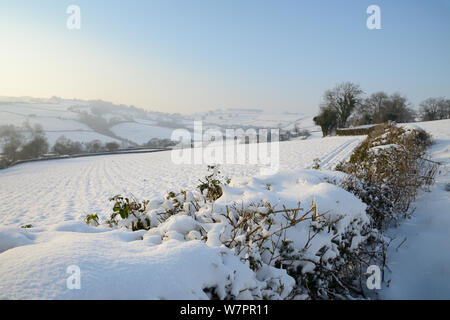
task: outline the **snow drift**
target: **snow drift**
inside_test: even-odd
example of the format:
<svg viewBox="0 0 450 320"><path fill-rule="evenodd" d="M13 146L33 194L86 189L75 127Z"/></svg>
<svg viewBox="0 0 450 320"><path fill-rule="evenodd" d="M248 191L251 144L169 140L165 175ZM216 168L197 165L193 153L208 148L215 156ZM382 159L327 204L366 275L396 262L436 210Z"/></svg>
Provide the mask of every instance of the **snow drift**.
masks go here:
<svg viewBox="0 0 450 320"><path fill-rule="evenodd" d="M339 252L332 240L348 231L351 226L355 230L355 221L360 227L368 222L364 204L357 198L330 182L340 178L340 174L313 170L300 170L290 172L283 172L271 177L240 178L223 187L223 196L214 203L207 203L190 216L189 210L183 210L163 221L152 220L154 224L150 231L140 230L135 232L124 228L110 228L102 224L98 227L87 226L84 222L63 222L55 225L15 230L11 228L0 231L0 242L4 251L0 256L0 298L15 299L206 299L216 296L220 298L255 299L267 297L281 299L291 295L296 282L283 268L277 268L272 264L264 264L258 268L251 267L249 260L223 244L229 230L223 214L231 203L248 207L259 201L269 202L276 207L295 207L300 203L306 208L314 200L320 214L324 217L338 220L335 232L319 231L313 241L306 245L312 222L298 224L286 234L296 248L304 250L304 257L314 260L318 251L326 247L330 249L326 259L335 259ZM80 267L80 289L69 289L66 282L70 275L67 268L73 265ZM147 214L154 218L154 213L163 207L154 204ZM312 272L313 266L305 262L302 268L305 273ZM357 245L364 237L354 236L352 246ZM284 222L281 213L274 216L280 225ZM296 298L306 298L306 296L297 293Z"/></svg>

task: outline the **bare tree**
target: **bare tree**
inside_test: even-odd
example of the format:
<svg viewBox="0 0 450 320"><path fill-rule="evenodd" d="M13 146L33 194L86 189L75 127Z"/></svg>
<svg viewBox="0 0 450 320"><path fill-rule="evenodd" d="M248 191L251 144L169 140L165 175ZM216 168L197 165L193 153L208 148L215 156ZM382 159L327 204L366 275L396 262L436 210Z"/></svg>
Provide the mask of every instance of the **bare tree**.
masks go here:
<svg viewBox="0 0 450 320"><path fill-rule="evenodd" d="M376 92L368 97L357 107L350 120L351 124L356 125L362 125L376 123L382 123L390 120L398 122L405 122L414 121L415 113L411 108L407 98L399 93L395 93L389 96L384 92Z"/></svg>
<svg viewBox="0 0 450 320"><path fill-rule="evenodd" d="M120 147L120 145L116 142L109 142L105 144L105 146L106 150L112 152L110 151L115 151L119 149Z"/></svg>
<svg viewBox="0 0 450 320"><path fill-rule="evenodd" d="M407 98L399 93L393 93L389 98L383 105L380 116L380 122L385 122L390 120L398 122L409 122L414 121L415 113L410 107L410 103L409 103Z"/></svg>
<svg viewBox="0 0 450 320"><path fill-rule="evenodd" d="M37 158L48 152L48 143L42 126L38 125L32 126L27 122L21 127L17 127L13 125L0 126L0 144L3 150L3 156L0 162L0 167L6 167L17 160Z"/></svg>
<svg viewBox="0 0 450 320"><path fill-rule="evenodd" d="M385 104L389 99L388 95L384 92L383 93L382 91L371 94L371 96L365 99L365 103L364 104L366 107L368 112L372 114L371 118L372 121L365 124L374 123L378 123L383 122L381 114Z"/></svg>
<svg viewBox="0 0 450 320"><path fill-rule="evenodd" d="M32 159L37 158L47 153L49 149L49 145L45 136L37 136L23 146L19 156L21 160L22 159Z"/></svg>
<svg viewBox="0 0 450 320"><path fill-rule="evenodd" d="M80 142L75 142L69 139L64 136L60 136L56 141L53 147L53 152L54 152L60 155L68 155L81 153L83 150L82 146Z"/></svg>
<svg viewBox="0 0 450 320"><path fill-rule="evenodd" d="M21 147L24 142L24 137L19 128L13 125L4 125L0 127L0 144L3 150L3 157L2 162L4 162L4 167L15 161L19 159L19 151Z"/></svg>
<svg viewBox="0 0 450 320"><path fill-rule="evenodd" d="M360 105L361 101L361 96L363 93L359 85L349 82L343 82L331 90L327 90L324 94L324 102L325 108L328 108L336 113L337 117L337 127L346 127L348 118L352 113L355 108Z"/></svg>
<svg viewBox="0 0 450 320"><path fill-rule="evenodd" d="M450 100L443 97L437 98L429 98L424 101L420 104L420 111L422 120L427 121L433 120L450 119Z"/></svg>
<svg viewBox="0 0 450 320"><path fill-rule="evenodd" d="M97 153L103 151L103 143L99 140L97 139L90 142L85 143L86 151L89 153Z"/></svg>

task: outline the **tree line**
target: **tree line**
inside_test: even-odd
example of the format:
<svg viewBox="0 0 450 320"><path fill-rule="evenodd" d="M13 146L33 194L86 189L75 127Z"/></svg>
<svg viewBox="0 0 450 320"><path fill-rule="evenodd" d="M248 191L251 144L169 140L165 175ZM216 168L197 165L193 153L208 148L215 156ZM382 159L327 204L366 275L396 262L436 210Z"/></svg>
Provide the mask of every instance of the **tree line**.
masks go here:
<svg viewBox="0 0 450 320"><path fill-rule="evenodd" d="M8 125L4 125L0 126L0 169L7 167L19 160L24 160L35 159L55 155L71 155L87 153L113 152L120 149L121 145L116 142L110 142L104 143L98 139L88 142L82 143L78 141L74 141L64 136L60 136L56 141L53 146L50 146L46 137L45 132L40 124L31 125L26 121L22 126ZM166 139L152 138L146 143L142 144L142 147L153 148L166 148L176 145L176 142Z"/></svg>
<svg viewBox="0 0 450 320"><path fill-rule="evenodd" d="M373 93L369 96L364 96L364 92L359 85L349 82L344 82L337 85L332 89L325 91L319 113L314 119L315 124L321 126L323 136L331 135L338 128L345 128L351 125L352 126L383 123L389 121L393 121L401 123L408 122L413 122L417 120L426 121L446 119L450 119L450 99L446 99L445 97L429 98L422 102L418 111L415 111L412 107L406 96L399 93L388 94L382 91Z"/></svg>
<svg viewBox="0 0 450 320"><path fill-rule="evenodd" d="M106 151L115 151L121 147L117 142L109 142L105 144L99 140L95 140L84 143L73 141L63 136L57 139L53 147L51 149L42 126L38 124L31 126L27 121L20 127L9 125L4 125L0 126L0 169L8 166L19 160L26 160L39 158L51 152L57 155L70 155L82 153L94 153Z"/></svg>
<svg viewBox="0 0 450 320"><path fill-rule="evenodd" d="M29 159L36 158L48 152L49 148L49 145L42 127L43 126L37 125L32 126L26 123L21 128L11 125L6 125L0 126L0 143L2 154L0 157L0 168L3 168L20 159Z"/></svg>

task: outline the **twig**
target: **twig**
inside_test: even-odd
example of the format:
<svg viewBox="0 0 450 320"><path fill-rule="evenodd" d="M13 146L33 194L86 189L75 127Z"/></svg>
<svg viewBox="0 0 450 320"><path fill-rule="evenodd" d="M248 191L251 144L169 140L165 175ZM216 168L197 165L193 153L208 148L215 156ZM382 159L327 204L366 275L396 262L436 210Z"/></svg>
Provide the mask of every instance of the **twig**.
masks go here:
<svg viewBox="0 0 450 320"><path fill-rule="evenodd" d="M399 248L406 242L407 238L406 236L403 241L397 246L396 250L397 252Z"/></svg>

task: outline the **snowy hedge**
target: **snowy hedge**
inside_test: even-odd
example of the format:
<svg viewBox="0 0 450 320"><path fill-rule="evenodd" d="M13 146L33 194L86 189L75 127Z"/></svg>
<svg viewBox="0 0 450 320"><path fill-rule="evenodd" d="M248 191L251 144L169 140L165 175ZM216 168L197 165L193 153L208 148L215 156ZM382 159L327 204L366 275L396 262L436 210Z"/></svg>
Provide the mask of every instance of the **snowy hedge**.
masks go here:
<svg viewBox="0 0 450 320"><path fill-rule="evenodd" d="M341 184L345 189L355 194L368 205L368 212L374 220L376 227L381 229L399 221L410 213L410 205L416 198L419 189L433 183L437 168L436 164L425 158L425 150L431 143L431 137L422 129L412 126L397 126L391 123L377 126L363 143L354 151L348 163L340 165L336 168L350 175Z"/></svg>
<svg viewBox="0 0 450 320"><path fill-rule="evenodd" d="M49 227L36 227L14 230L0 230L0 242L9 239L0 258L0 298L87 299L331 299L363 296L362 279L364 272L382 250L383 242L379 234L371 228L371 218L366 212L366 205L355 196L336 185L346 176L342 173L313 170L282 172L269 177L237 178L230 180L222 177L216 167L199 184L198 189L169 192L166 198L139 201L131 197L117 196L112 198L112 212L87 215L85 222L69 221ZM81 273L81 290L69 290L67 267L72 265L79 266Z"/></svg>
<svg viewBox="0 0 450 320"><path fill-rule="evenodd" d="M218 281L203 288L209 298L231 299L343 298L362 292L356 286L362 275L355 267L366 255L368 244L379 244L379 235L370 228L370 218L365 212L366 206L352 195L328 181L342 178L333 174L311 170L283 173L266 178L241 179L231 180L221 176L217 168L210 167L211 171L199 185L197 190L170 192L166 199L140 202L134 199L120 196L113 197L113 213L104 223L113 228L127 228L131 230L146 230L142 241L153 246L160 246L169 241L186 242L201 241L209 248L217 248L225 262L237 258L240 263L225 281ZM86 222L92 225L99 225L98 217L88 216Z"/></svg>

